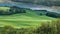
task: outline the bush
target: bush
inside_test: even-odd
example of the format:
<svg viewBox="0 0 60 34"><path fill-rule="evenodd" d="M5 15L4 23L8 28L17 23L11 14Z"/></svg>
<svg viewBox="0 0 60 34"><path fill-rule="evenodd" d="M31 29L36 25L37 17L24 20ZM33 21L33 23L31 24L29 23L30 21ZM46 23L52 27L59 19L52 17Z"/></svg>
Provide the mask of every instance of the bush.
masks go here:
<svg viewBox="0 0 60 34"><path fill-rule="evenodd" d="M49 24L44 23L39 27L36 29L36 33L39 34L60 34L60 19L56 19L58 20L52 20L52 22L47 23Z"/></svg>
<svg viewBox="0 0 60 34"><path fill-rule="evenodd" d="M11 26L7 26L9 25L5 26L4 26L0 33L3 34L13 34L14 32L14 28Z"/></svg>
<svg viewBox="0 0 60 34"><path fill-rule="evenodd" d="M60 18L60 14L52 12L49 12L45 15L56 18Z"/></svg>
<svg viewBox="0 0 60 34"><path fill-rule="evenodd" d="M10 11L14 12L13 13L13 14L16 13L26 13L26 12L25 8L21 8L14 6L12 7L10 7Z"/></svg>

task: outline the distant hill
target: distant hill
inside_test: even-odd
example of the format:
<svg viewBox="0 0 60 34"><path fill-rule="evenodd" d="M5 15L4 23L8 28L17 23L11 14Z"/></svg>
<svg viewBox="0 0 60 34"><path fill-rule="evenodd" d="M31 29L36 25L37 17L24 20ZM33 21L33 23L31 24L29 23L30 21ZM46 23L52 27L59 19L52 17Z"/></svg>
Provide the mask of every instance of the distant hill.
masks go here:
<svg viewBox="0 0 60 34"><path fill-rule="evenodd" d="M9 0L0 0L0 3L4 3L5 1L5 3L11 1Z"/></svg>
<svg viewBox="0 0 60 34"><path fill-rule="evenodd" d="M36 4L48 6L60 6L59 2L60 4L60 0L0 0L0 3L12 3L16 2L16 3L20 2L21 4L21 2L24 3Z"/></svg>
<svg viewBox="0 0 60 34"><path fill-rule="evenodd" d="M29 3L42 5L51 6L60 6L60 3L59 5L60 1L58 0L12 0L10 1L18 2Z"/></svg>

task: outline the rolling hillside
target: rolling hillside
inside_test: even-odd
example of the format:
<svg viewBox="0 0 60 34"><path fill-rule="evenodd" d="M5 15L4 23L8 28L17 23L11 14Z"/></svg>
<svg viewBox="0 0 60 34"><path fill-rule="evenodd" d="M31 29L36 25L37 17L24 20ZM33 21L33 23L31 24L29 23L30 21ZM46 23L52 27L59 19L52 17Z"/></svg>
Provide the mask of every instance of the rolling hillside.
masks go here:
<svg viewBox="0 0 60 34"><path fill-rule="evenodd" d="M10 15L6 15L4 16L0 15L0 25L1 27L5 25L10 25L16 27L31 27L38 26L43 22L45 21L46 22L51 20L54 19L54 18L46 16L41 16L36 14L36 12L30 10L26 10L26 13L22 13ZM7 9L2 9L5 10Z"/></svg>

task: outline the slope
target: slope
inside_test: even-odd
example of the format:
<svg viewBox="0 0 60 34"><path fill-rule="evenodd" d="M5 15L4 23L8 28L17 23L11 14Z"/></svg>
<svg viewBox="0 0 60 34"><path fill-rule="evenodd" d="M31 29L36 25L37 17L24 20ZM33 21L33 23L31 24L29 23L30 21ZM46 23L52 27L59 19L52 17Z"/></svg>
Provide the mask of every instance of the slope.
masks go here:
<svg viewBox="0 0 60 34"><path fill-rule="evenodd" d="M53 19L55 19L47 16L42 16L35 14L37 13L31 10L26 10L26 13L22 13L10 15L0 16L0 25L1 27L5 25L10 25L16 27L25 27L23 28L28 27L34 27L39 26L42 22L46 22L52 20Z"/></svg>

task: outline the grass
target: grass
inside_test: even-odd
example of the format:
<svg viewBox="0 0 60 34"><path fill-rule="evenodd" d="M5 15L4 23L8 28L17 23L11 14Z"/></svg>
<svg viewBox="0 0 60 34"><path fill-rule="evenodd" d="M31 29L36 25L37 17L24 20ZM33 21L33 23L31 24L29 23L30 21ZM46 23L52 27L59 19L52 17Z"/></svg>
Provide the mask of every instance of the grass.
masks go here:
<svg viewBox="0 0 60 34"><path fill-rule="evenodd" d="M0 7L0 10L5 11L9 10L11 8L7 7Z"/></svg>
<svg viewBox="0 0 60 34"><path fill-rule="evenodd" d="M39 25L43 22L46 22L52 19L55 19L47 16L43 16L37 15L34 11L26 10L27 13L23 13L10 15L6 16L8 15L2 16L0 16L0 25L1 27L5 25L10 25L16 27L25 27L23 28L28 27L32 27L41 26ZM4 7L5 9L3 10L6 10L6 7ZM1 8L1 7L0 6L0 8ZM3 7L2 6L2 8L3 8ZM9 8L8 7L8 9L9 9Z"/></svg>

